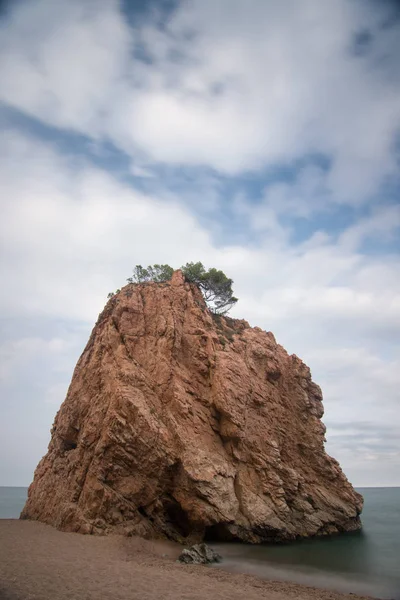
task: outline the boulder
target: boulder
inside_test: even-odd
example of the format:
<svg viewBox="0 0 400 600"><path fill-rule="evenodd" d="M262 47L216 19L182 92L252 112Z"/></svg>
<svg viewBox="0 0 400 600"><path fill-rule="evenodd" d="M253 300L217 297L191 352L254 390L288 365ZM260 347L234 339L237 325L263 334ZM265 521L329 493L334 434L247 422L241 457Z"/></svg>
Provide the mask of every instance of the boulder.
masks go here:
<svg viewBox="0 0 400 600"><path fill-rule="evenodd" d="M204 543L200 543L184 549L178 559L179 562L189 564L209 564L217 562L221 562L222 557L206 544Z"/></svg>
<svg viewBox="0 0 400 600"><path fill-rule="evenodd" d="M66 531L96 534L119 533L194 543L205 539L238 540L253 543L290 540L359 529L362 497L352 488L336 460L325 453L322 392L312 380L310 370L297 356L288 354L276 341L273 334L251 326L245 321L211 314L197 286L187 283L178 270L168 283L129 284L108 301L75 368L67 396L54 421L48 451L36 469L21 518L37 519Z"/></svg>

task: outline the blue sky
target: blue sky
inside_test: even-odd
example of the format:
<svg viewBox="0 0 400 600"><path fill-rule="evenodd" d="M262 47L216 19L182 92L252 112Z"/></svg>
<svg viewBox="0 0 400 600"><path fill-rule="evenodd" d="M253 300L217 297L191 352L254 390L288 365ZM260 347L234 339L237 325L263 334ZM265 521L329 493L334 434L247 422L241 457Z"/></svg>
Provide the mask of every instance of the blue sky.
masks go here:
<svg viewBox="0 0 400 600"><path fill-rule="evenodd" d="M233 280L239 301L232 314L273 332L280 343L309 363L315 380L323 387L328 451L340 461L347 475L355 485L400 485L399 399L400 377L400 67L400 15L398 2L358 0L217 0L194 0L171 2L119 2L115 0L21 0L6 3L0 18L0 198L2 211L0 267L3 285L0 301L0 485L28 485L37 462L46 451L52 419L64 398L74 366L109 291L122 286L135 264L166 263L177 266L192 260L223 269Z"/></svg>

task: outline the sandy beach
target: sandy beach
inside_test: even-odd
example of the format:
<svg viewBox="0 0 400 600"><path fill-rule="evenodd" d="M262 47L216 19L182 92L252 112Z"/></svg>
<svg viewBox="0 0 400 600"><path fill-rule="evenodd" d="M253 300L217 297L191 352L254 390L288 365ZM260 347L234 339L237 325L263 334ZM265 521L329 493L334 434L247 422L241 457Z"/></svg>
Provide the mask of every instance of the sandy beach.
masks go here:
<svg viewBox="0 0 400 600"><path fill-rule="evenodd" d="M182 565L175 562L181 547L171 543L116 536L100 537L61 532L49 526L36 522L13 520L0 520L0 600L203 600L243 599L250 600L266 599L271 600L297 599L302 600L358 600L365 597L343 594L286 583L262 580L248 575L228 573L222 570L201 566Z"/></svg>

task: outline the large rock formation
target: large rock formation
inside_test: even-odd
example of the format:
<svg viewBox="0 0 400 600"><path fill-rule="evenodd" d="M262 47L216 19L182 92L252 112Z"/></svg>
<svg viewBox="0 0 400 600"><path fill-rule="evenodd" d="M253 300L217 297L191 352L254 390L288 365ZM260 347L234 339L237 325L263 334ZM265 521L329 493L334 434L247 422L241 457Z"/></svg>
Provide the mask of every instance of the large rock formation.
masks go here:
<svg viewBox="0 0 400 600"><path fill-rule="evenodd" d="M38 465L21 518L38 519L66 531L90 533L122 533L187 541L206 539L244 540L249 542L278 541L359 529L362 497L354 491L335 460L325 453L322 396L319 386L312 382L309 368L295 355L289 356L270 333L249 326L247 322L214 316L209 312L197 287L186 283L178 270L169 283L129 285L108 301L77 364L67 396L56 417L47 454Z"/></svg>

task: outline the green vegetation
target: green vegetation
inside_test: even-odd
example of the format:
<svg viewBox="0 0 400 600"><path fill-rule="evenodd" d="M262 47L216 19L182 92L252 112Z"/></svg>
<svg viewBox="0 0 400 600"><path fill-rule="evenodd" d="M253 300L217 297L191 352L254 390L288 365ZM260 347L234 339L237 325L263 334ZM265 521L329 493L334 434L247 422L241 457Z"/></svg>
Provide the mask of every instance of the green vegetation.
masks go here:
<svg viewBox="0 0 400 600"><path fill-rule="evenodd" d="M225 315L238 300L233 294L232 286L233 280L229 278L220 270L212 268L207 271L201 262L194 263L190 262L180 268L187 282L195 284L201 291L208 307L214 314L221 315ZM133 270L133 275L126 280L130 283L140 283L153 282L162 283L170 280L174 271L172 267L166 264L161 265L157 264L145 267L137 264ZM115 294L111 292L107 297L110 298Z"/></svg>
<svg viewBox="0 0 400 600"><path fill-rule="evenodd" d="M206 271L201 262L193 263L187 263L187 264L181 268L186 280L197 285L202 292L208 307L211 311L217 314L226 314L238 300L233 294L232 286L233 280L229 278L220 270L213 268Z"/></svg>
<svg viewBox="0 0 400 600"><path fill-rule="evenodd" d="M133 276L126 280L130 283L141 283L153 281L159 283L167 281L171 279L174 269L168 265L160 265L157 264L153 265L149 265L146 269L140 265L136 265L133 271Z"/></svg>

